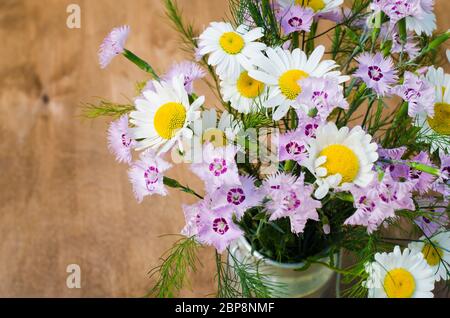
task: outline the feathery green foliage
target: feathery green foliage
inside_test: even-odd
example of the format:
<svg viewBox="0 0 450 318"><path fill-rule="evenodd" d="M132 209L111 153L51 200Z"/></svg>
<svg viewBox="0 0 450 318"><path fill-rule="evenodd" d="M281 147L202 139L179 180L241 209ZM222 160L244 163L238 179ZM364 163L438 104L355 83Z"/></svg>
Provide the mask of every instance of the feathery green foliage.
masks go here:
<svg viewBox="0 0 450 318"><path fill-rule="evenodd" d="M216 253L216 258L218 291L217 296L220 298L236 298L240 297L249 298L269 298L275 294L282 294L283 285L279 283L275 283L270 280L268 275L262 274L259 270L259 264L251 261L239 261L228 249L228 258L226 262L222 261L222 255Z"/></svg>
<svg viewBox="0 0 450 318"><path fill-rule="evenodd" d="M272 118L261 112L254 112L256 113L252 113L240 116L244 129L245 130L253 128L255 129L264 127L268 128L273 126L273 122Z"/></svg>
<svg viewBox="0 0 450 318"><path fill-rule="evenodd" d="M104 116L109 117L117 118L121 116L129 113L135 109L134 105L128 104L120 104L112 102L107 100L101 99L97 104L89 103L83 104L83 116L87 118L92 119Z"/></svg>
<svg viewBox="0 0 450 318"><path fill-rule="evenodd" d="M194 237L187 238L183 237L175 243L171 249L161 258L162 264L149 272L150 277L157 276L157 282L149 292L147 296L154 296L160 298L169 298L176 297L177 293L183 288L188 280L188 274L196 271L199 260L196 253L199 246Z"/></svg>
<svg viewBox="0 0 450 318"><path fill-rule="evenodd" d="M194 53L197 46L195 39L198 33L194 29L193 25L184 21L183 20L183 15L175 0L165 0L164 2L166 10L166 14L170 21L171 21L174 28L180 35L180 39L184 49L189 52Z"/></svg>
<svg viewBox="0 0 450 318"><path fill-rule="evenodd" d="M264 34L264 42L271 46L275 46L280 45L284 42L282 37L279 23L276 18L273 8L269 0L239 0L241 1L232 0L230 3L230 8L232 19L236 25L241 24L255 24L255 26L263 28Z"/></svg>
<svg viewBox="0 0 450 318"><path fill-rule="evenodd" d="M198 37L198 33L190 23L186 23L183 19L182 11L174 0L165 0L166 14L170 21L171 21L174 28L179 34L183 49L191 54L195 54L197 47L197 43L196 38ZM207 69L210 76L213 80L214 84L211 84L209 81L205 80L209 87L215 89L216 96L221 96L220 89L220 85L217 76L214 71L213 67L208 64L206 57L203 57L200 62Z"/></svg>

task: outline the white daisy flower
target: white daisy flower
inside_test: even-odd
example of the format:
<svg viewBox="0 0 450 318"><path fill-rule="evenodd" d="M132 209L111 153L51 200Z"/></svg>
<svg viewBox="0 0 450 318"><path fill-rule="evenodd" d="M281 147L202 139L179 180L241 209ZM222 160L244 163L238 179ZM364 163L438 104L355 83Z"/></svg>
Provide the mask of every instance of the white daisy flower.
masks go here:
<svg viewBox="0 0 450 318"><path fill-rule="evenodd" d="M349 189L352 184L365 188L373 179L375 174L372 170L374 162L378 159L377 144L372 142L372 137L364 132L362 128L358 126L351 130L347 127L342 127L339 131L334 123L329 123L320 127L316 131L316 138L311 138L308 142L308 154L309 158L304 162L304 166L308 168L315 176L318 187L315 193L316 198L321 199L325 197L331 188L344 189Z"/></svg>
<svg viewBox="0 0 450 318"><path fill-rule="evenodd" d="M184 80L183 76L172 78L172 82L153 82L154 90L147 90L143 92L143 96L136 99L135 104L137 110L130 114L130 123L134 125L130 130L132 136L137 142L137 150L141 150L149 147L156 150L160 153L167 152L176 142L180 142L182 137L190 138L193 134L188 125L193 121L199 117L200 113L197 109L204 104L204 96L199 97L191 105L184 84Z"/></svg>
<svg viewBox="0 0 450 318"><path fill-rule="evenodd" d="M295 5L299 5L313 9L315 13L324 13L333 11L341 5L343 4L344 0L278 0L279 5L284 9Z"/></svg>
<svg viewBox="0 0 450 318"><path fill-rule="evenodd" d="M212 22L208 28L200 35L198 45L199 46L198 53L202 56L209 53L208 64L216 67L216 73L222 78L230 77L235 78L240 75L241 66L246 69L251 67L250 59L262 54L261 51L265 50L266 44L254 41L264 36L262 28L255 28L249 31L247 26L241 25L235 30L230 23L220 22Z"/></svg>
<svg viewBox="0 0 450 318"><path fill-rule="evenodd" d="M426 78L435 88L435 97L434 112L435 114L431 119L425 111L418 114L415 121L415 125L421 128L421 133L423 141L428 142L431 147L431 151L433 152L439 149L450 154L450 75L445 73L442 68L435 69L434 67L429 67L429 69Z"/></svg>
<svg viewBox="0 0 450 318"><path fill-rule="evenodd" d="M257 111L264 102L267 97L267 88L265 84L249 76L248 71L242 68L239 77L225 79L220 83L223 100L226 102L230 102L231 106L240 113L247 114L251 112Z"/></svg>
<svg viewBox="0 0 450 318"><path fill-rule="evenodd" d="M432 270L428 265L421 253L413 252L406 248L402 253L400 247L397 245L392 253L379 253L375 254L375 261L366 265L366 271L370 275L364 285L369 289L368 298L434 298L432 291L434 288L434 275Z"/></svg>
<svg viewBox="0 0 450 318"><path fill-rule="evenodd" d="M450 75L444 72L444 69L440 67L436 69L435 67L431 66L428 69L426 76L426 79L431 83L437 87L441 87L442 90L446 88L450 83Z"/></svg>
<svg viewBox="0 0 450 318"><path fill-rule="evenodd" d="M299 81L309 77L336 77L341 84L350 78L347 76L341 76L340 71L331 71L338 67L335 61L329 60L321 61L325 50L324 46L318 46L308 59L306 55L303 51L297 48L291 52L280 48L268 48L266 52L268 57L262 56L258 57L253 60L254 64L258 69L249 70L249 76L266 84L269 88L269 93L268 98L264 106L269 108L273 107L277 107L273 115L273 120L279 120L285 116L291 106L295 108L300 108L301 106L297 99L302 90Z"/></svg>
<svg viewBox="0 0 450 318"><path fill-rule="evenodd" d="M226 111L222 113L219 120L217 114L216 109L211 109L202 112L202 119L195 122L192 125L195 136L200 137L203 143L211 142L216 147L226 146L231 141L233 141L238 133L242 128L240 124L234 118L231 114Z"/></svg>
<svg viewBox="0 0 450 318"><path fill-rule="evenodd" d="M193 138L182 138L182 152L174 148L172 151L172 160L177 163L188 163L199 162L202 160L203 144L210 143L215 147L222 147L231 144L235 139L237 135L242 129L242 125L234 119L232 115L226 111L223 112L219 119L215 109L209 109L211 110L206 110L201 113L201 118L191 123L190 127L194 133Z"/></svg>
<svg viewBox="0 0 450 318"><path fill-rule="evenodd" d="M442 231L428 239L424 236L420 238L420 242L412 242L407 246L414 252L422 253L429 266L432 268L432 272L434 273L436 281L445 280L449 280L448 271L450 271L450 232L446 231Z"/></svg>

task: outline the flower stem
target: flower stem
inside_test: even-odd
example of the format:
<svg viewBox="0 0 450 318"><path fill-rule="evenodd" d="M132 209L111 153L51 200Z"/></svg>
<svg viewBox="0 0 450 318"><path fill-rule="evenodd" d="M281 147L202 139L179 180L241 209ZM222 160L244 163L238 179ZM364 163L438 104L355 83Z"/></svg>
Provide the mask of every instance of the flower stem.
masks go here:
<svg viewBox="0 0 450 318"><path fill-rule="evenodd" d="M287 160L285 163L284 168L285 172L291 172L293 170L295 162L292 160Z"/></svg>
<svg viewBox="0 0 450 318"><path fill-rule="evenodd" d="M380 161L392 164L401 164L406 165L411 168L417 170L439 177L441 175L440 170L431 166L416 162L410 161L383 159L380 160Z"/></svg>
<svg viewBox="0 0 450 318"><path fill-rule="evenodd" d="M187 186L185 186L179 183L177 180L169 178L170 177L164 177L164 179L163 181L165 185L171 188L179 189L183 192L194 195L195 196L200 199L203 199L203 197Z"/></svg>
<svg viewBox="0 0 450 318"><path fill-rule="evenodd" d="M406 43L407 39L407 33L406 22L406 18L403 18L398 22L399 34L401 42L404 45Z"/></svg>
<svg viewBox="0 0 450 318"><path fill-rule="evenodd" d="M136 55L130 51L126 49L125 50L123 54L124 56L125 57L132 62L141 69L148 73L152 75L153 79L158 80L159 82L160 78L159 77L151 66L146 62Z"/></svg>

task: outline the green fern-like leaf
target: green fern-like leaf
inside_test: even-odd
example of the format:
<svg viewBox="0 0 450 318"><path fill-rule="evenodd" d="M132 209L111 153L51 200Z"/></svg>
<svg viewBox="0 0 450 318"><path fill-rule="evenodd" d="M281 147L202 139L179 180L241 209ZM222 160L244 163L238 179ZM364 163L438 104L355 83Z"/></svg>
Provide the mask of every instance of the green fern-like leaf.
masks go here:
<svg viewBox="0 0 450 318"><path fill-rule="evenodd" d="M83 109L82 112L84 117L91 119L102 117L110 117L117 118L121 116L129 113L135 109L134 105L128 104L120 104L112 102L107 100L101 99L97 104L91 103L87 103L82 105Z"/></svg>
<svg viewBox="0 0 450 318"><path fill-rule="evenodd" d="M149 272L150 277L157 276L157 282L149 292L147 296L154 296L160 298L171 298L176 296L179 291L183 288L188 280L188 274L191 272L195 272L199 261L197 254L198 244L194 237L187 238L185 237L177 241L173 246L162 258L162 264Z"/></svg>

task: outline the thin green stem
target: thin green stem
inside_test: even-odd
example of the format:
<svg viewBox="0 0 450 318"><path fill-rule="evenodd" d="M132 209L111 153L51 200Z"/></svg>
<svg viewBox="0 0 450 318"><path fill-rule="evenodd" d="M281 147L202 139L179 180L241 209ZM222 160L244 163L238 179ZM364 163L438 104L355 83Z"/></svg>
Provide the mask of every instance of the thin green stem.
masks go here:
<svg viewBox="0 0 450 318"><path fill-rule="evenodd" d="M159 77L151 66L150 64L143 60L132 52L126 49L125 50L123 54L124 56L125 57L141 69L148 73L152 75L153 79L158 80L159 82L160 78Z"/></svg>
<svg viewBox="0 0 450 318"><path fill-rule="evenodd" d="M170 177L164 177L164 179L163 181L165 185L172 188L179 189L184 192L195 196L200 199L203 199L203 197L187 186L185 186L179 183L177 180L169 178Z"/></svg>
<svg viewBox="0 0 450 318"><path fill-rule="evenodd" d="M383 157L380 161L392 164L406 165L411 168L417 170L439 177L441 175L440 170L434 167L420 163L411 161L395 160L388 159L384 158Z"/></svg>

